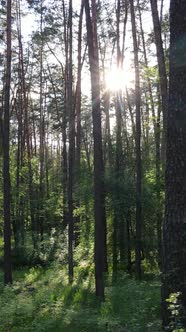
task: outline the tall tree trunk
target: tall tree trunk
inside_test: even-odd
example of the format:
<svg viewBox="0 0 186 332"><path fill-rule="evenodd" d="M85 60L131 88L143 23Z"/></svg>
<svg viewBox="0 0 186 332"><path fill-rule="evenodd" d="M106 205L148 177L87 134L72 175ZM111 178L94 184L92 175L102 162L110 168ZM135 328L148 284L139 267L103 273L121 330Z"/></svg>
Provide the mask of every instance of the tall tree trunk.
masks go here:
<svg viewBox="0 0 186 332"><path fill-rule="evenodd" d="M136 101L135 99L136 107L136 243L135 254L136 274L137 278L141 280L141 239L142 233L141 235L142 225L142 218L141 187L141 129L140 106L140 88L139 71L138 48L137 41L136 24L135 19L134 4L133 0L130 0L131 18L132 30L133 40L134 54L135 76L135 95Z"/></svg>
<svg viewBox="0 0 186 332"><path fill-rule="evenodd" d="M21 238L23 245L25 236L24 231L24 198L20 194L20 184L24 182L21 170L24 165L25 142L25 135L23 123L24 105L24 87L23 80L24 82L23 73L23 55L21 29L21 22L20 5L20 1L16 1L16 11L17 29L19 49L19 71L18 76L19 80L18 97L18 140L17 163L16 182L16 198L17 202L16 211L17 234L17 238L18 242L17 245L15 242L15 247L18 248L20 243L19 244Z"/></svg>
<svg viewBox="0 0 186 332"><path fill-rule="evenodd" d="M155 39L157 54L158 66L160 82L161 97L163 116L163 126L162 145L162 160L164 164L165 159L166 141L165 139L166 135L167 113L168 98L167 83L167 79L165 61L162 38L161 33L161 28L158 11L157 4L157 0L150 0L151 2L151 6L153 22L154 29Z"/></svg>
<svg viewBox="0 0 186 332"><path fill-rule="evenodd" d="M123 208L121 200L120 183L121 177L123 176L122 172L124 167L123 162L122 132L122 112L124 104L122 94L122 86L121 90L117 91L116 100L116 148L115 171L116 185L114 209L113 230L113 276L117 273L118 253L119 251L120 255L120 264L122 268L124 265L124 236L125 228L124 221ZM123 68L125 45L126 24L127 22L128 8L127 1L124 6L125 11L123 31L122 51L120 45L120 35L121 13L122 5L120 0L118 0L117 3L116 13L117 29L116 37L117 57L117 66L119 70Z"/></svg>
<svg viewBox="0 0 186 332"><path fill-rule="evenodd" d="M93 83L95 84L93 85L98 84L97 93L99 90L99 99L98 97L100 113L99 111L100 117L100 130L101 128L100 137L100 146L99 151L101 148L101 154L100 159L102 174L103 178L102 179L102 214L103 234L103 257L104 255L103 262L103 272L107 272L108 270L107 255L107 231L106 218L105 201L105 197L104 176L104 170L102 141L101 115L100 100L100 83L99 62L98 48L97 29L97 4L96 0L91 0L92 14L92 20L93 38L94 48L95 64L96 68L95 72L97 73L97 80ZM96 130L97 132L97 127Z"/></svg>
<svg viewBox="0 0 186 332"><path fill-rule="evenodd" d="M68 99L69 121L69 171L68 194L68 209L69 213L68 218L69 216L68 224L69 222L68 229L68 251L69 259L68 263L69 271L69 282L73 282L73 242L74 232L73 201L74 176L75 153L75 115L73 101L72 102L73 97L72 88L72 0L69 0L69 16L68 20L69 38L69 55L68 78Z"/></svg>
<svg viewBox="0 0 186 332"><path fill-rule="evenodd" d="M165 201L165 219L163 229L163 287L162 291L163 313L163 322L165 327L171 321L171 314L168 308L168 304L165 300L170 297L170 293L180 293L179 300L183 316L179 317L184 326L186 314L186 223L186 134L186 95L185 91L186 81L185 50L185 44L186 26L185 22L186 12L186 0L171 0L170 5L170 63L169 96L167 132L166 176L165 189L166 196Z"/></svg>
<svg viewBox="0 0 186 332"><path fill-rule="evenodd" d="M118 111L117 122L117 128L118 130L117 135L117 139L118 145L116 142L116 173L118 173L118 179L123 177L122 170L123 172L125 168L124 161L124 156L122 140L122 119L122 112L125 113L123 96L122 95L122 91L118 91L117 98L117 109L120 110L120 116ZM124 16L123 31L122 46L120 49L120 37L117 38L117 62L119 67L123 70L124 59L125 53L125 45L126 29L128 14L128 0L120 4L118 0L117 26L118 24L117 32L120 36L120 27L119 29L120 21L120 14L121 8L119 9L120 5L124 7ZM118 194L119 212L120 216L119 217L119 242L120 264L123 269L124 268L125 250L125 229L126 229L124 221L123 206L120 195L118 189ZM120 125L119 123L120 120Z"/></svg>
<svg viewBox="0 0 186 332"><path fill-rule="evenodd" d="M110 107L110 95L109 91L106 91L104 94L103 99L104 97L104 111L106 116L105 133L105 147L106 161L108 161L109 168L111 171L112 165L112 159L113 161L112 154L112 147L111 136L110 119L109 109Z"/></svg>
<svg viewBox="0 0 186 332"><path fill-rule="evenodd" d="M68 89L67 85L68 79L68 50L67 29L67 24L64 0L62 2L63 13L64 27L64 33L65 53L65 61L64 82L64 106L62 118L62 138L63 142L62 155L62 169L63 177L62 181L63 187L63 228L67 228L66 227L68 223L68 199L67 195L68 177L67 153L67 103L68 95L67 91Z"/></svg>
<svg viewBox="0 0 186 332"><path fill-rule="evenodd" d="M161 169L160 142L160 115L161 105L160 91L158 91L158 96L159 100L158 107L158 113L156 117L155 110L155 108L152 90L151 82L149 76L147 76L147 80L151 107L154 131L155 146L156 152L156 186L157 208L157 214L156 212L157 220L157 230L158 252L158 257L159 267L161 267L161 231L162 217L163 219L162 213L160 184L161 174ZM148 70L148 62L146 49L144 32L143 29L141 10L139 0L138 1L138 8L139 14L140 26L142 41L144 57L145 65ZM156 120L157 117L157 121Z"/></svg>
<svg viewBox="0 0 186 332"><path fill-rule="evenodd" d="M140 30L140 34L142 39L142 43L144 59L146 69L148 69L149 66L148 61L146 49L145 36L143 28L142 17L140 4L139 0L137 0L138 10L139 14ZM147 74L148 94L149 92L150 105L152 110L153 120L155 124L155 110L153 96L151 83L150 78ZM147 102L147 115L149 121L149 107ZM149 127L149 123L148 122L146 126L147 128L147 139L148 137ZM147 157L149 158L149 153L147 153ZM148 143L148 138L147 141ZM156 140L156 137L155 138Z"/></svg>
<svg viewBox="0 0 186 332"><path fill-rule="evenodd" d="M39 214L38 218L39 224L40 240L43 241L43 235L44 231L43 229L44 215L43 211L44 187L44 142L45 130L44 126L45 122L44 118L43 99L43 68L43 48L44 44L43 35L43 0L41 1L40 14L40 66L40 83L39 81L40 87L39 86L40 91L39 104L40 112L40 116L39 137L40 141L39 154L39 162L40 166L39 181L39 208L38 210Z"/></svg>
<svg viewBox="0 0 186 332"><path fill-rule="evenodd" d="M157 206L156 210L157 224L157 232L158 252L158 264L161 271L162 253L162 229L163 211L161 193L161 162L160 143L161 123L161 107L160 94L159 83L157 89L158 99L157 120L154 126L155 143L156 149L156 190Z"/></svg>
<svg viewBox="0 0 186 332"><path fill-rule="evenodd" d="M86 23L88 44L89 58L91 79L92 101L93 130L94 144L94 202L95 224L95 273L96 295L102 299L104 298L104 286L103 273L106 268L106 224L105 213L104 178L103 158L102 147L101 115L100 104L100 93L99 72L98 49L97 45L96 24L96 14L95 10L96 8L96 4L95 0L92 1L93 9L92 13L93 17L91 20L90 11L89 0L85 0Z"/></svg>
<svg viewBox="0 0 186 332"><path fill-rule="evenodd" d="M117 91L116 100L116 145L115 174L116 182L117 180L116 186L116 190L114 194L115 201L114 204L113 230L113 275L114 279L117 273L118 257L119 229L119 225L122 221L122 218L120 204L120 195L118 186L120 181L119 181L121 174L122 148L121 125L121 91ZM117 67L120 68L121 55L120 44L120 10L121 12L120 4L120 0L118 0L117 3L116 13L117 29L116 39L117 49Z"/></svg>
<svg viewBox="0 0 186 332"><path fill-rule="evenodd" d="M18 127L17 152L16 161L17 159L16 166L16 191L15 204L15 208L13 224L14 241L15 247L15 251L19 250L20 242L20 229L21 219L20 221L21 213L21 205L20 188L20 184L22 179L21 174L21 170L23 163L23 110L23 102L22 98L21 79L21 56L20 47L19 49L19 67L18 71L19 79L19 84L17 93L16 97L15 110L17 114Z"/></svg>
<svg viewBox="0 0 186 332"><path fill-rule="evenodd" d="M131 221L131 213L130 208L129 208L126 215L127 233L127 270L129 274L131 272L132 262L132 258L131 241L130 227Z"/></svg>
<svg viewBox="0 0 186 332"><path fill-rule="evenodd" d="M3 138L3 168L4 190L4 284L12 283L12 275L11 252L11 223L10 202L11 195L10 172L9 158L10 158L9 152L10 148L10 144L9 140L10 140L9 134L10 128L10 95L11 73L11 4L11 0L7 0L7 10L6 35L7 41L6 66L4 94L4 115Z"/></svg>
<svg viewBox="0 0 186 332"><path fill-rule="evenodd" d="M81 79L82 65L82 61L81 57L82 57L81 53L82 45L82 22L83 16L84 0L82 0L81 5L79 21L78 41L78 69L77 78L76 97L76 111L77 127L76 132L77 130L76 139L76 161L77 171L79 174L80 168L80 161L81 141Z"/></svg>
<svg viewBox="0 0 186 332"><path fill-rule="evenodd" d="M19 58L20 64L20 90L22 100L21 101L23 109L24 115L24 124L25 130L24 135L25 135L27 151L28 167L28 186L30 205L31 229L32 227L32 240L34 249L36 249L37 243L37 237L36 232L37 234L35 215L34 210L34 200L33 179L33 174L31 160L32 156L31 147L31 139L29 122L28 113L28 97L26 91L25 71L23 55L23 51L22 38L21 30L20 11L20 4L18 4L18 17L19 21L18 32L19 52L20 60ZM21 143L21 147L24 146L24 137L22 138L23 142ZM23 151L21 153L23 156Z"/></svg>
<svg viewBox="0 0 186 332"><path fill-rule="evenodd" d="M75 105L76 109L76 178L75 176L76 181L76 185L78 189L77 194L78 197L81 184L79 180L81 178L80 176L81 172L80 172L81 150L81 83L82 61L82 51L81 53L82 45L82 24L83 18L84 0L82 0L81 4L79 20L78 39L78 65L76 93L76 101ZM74 224L75 232L75 245L77 245L79 241L80 221L80 216L75 217L75 226ZM80 200L76 198L76 206L79 207L80 205Z"/></svg>

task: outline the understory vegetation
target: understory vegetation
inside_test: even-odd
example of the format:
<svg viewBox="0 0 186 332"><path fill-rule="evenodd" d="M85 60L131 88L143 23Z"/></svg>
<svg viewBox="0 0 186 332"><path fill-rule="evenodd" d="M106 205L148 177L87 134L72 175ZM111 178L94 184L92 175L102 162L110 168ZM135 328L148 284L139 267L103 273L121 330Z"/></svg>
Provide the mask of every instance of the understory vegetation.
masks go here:
<svg viewBox="0 0 186 332"><path fill-rule="evenodd" d="M45 332L63 332L99 332L103 331L110 332L121 331L136 332L156 332L161 331L160 312L160 282L156 279L139 282L124 273L114 285L109 277L105 282L106 286L105 293L105 302L100 303L94 293L94 283L93 268L91 274L90 267L85 265L85 262L81 262L80 266L75 268L76 277L72 286L68 284L68 275L65 266L59 263L52 264L46 268L39 266L29 269L24 267L14 271L14 282L12 286L3 287L2 280L2 271L0 275L1 280L0 287L0 305L1 309L0 318L0 331L3 332Z"/></svg>

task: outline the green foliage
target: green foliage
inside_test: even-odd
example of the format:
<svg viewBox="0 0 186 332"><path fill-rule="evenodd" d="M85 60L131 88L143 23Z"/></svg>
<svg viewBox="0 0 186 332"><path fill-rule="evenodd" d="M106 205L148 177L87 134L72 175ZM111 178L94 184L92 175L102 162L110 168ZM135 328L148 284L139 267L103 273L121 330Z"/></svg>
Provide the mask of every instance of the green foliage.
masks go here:
<svg viewBox="0 0 186 332"><path fill-rule="evenodd" d="M86 274L87 267L82 268L83 264L75 269L75 273L76 277L73 285L68 285L68 279L64 268L59 265L53 265L46 270L40 267L33 268L23 274L21 271L17 274L19 281L15 282L12 287L1 287L0 304L1 308L0 321L0 331L15 332L55 332L59 331L72 332L112 332L119 331L142 332L156 332L160 331L159 311L160 293L160 286L158 282L144 282L140 283L132 279L125 275L114 285L107 285L105 302L100 304L94 294L93 271L92 274Z"/></svg>
<svg viewBox="0 0 186 332"><path fill-rule="evenodd" d="M171 314L171 321L168 327L167 328L168 331L179 332L185 332L185 330L183 327L182 323L183 319L182 312L182 306L180 302L180 299L181 293L179 292L175 293L171 293L168 299L166 300L168 304L168 309L170 310Z"/></svg>
<svg viewBox="0 0 186 332"><path fill-rule="evenodd" d="M155 332L160 331L160 322L158 318L160 314L160 309L157 305L160 297L160 287L159 283L155 282L138 282L133 279L128 279L127 275L121 278L113 287L107 287L107 297L105 302L102 307L101 312L104 318L108 319L120 327L125 326L127 331L141 332L148 331L153 331Z"/></svg>
<svg viewBox="0 0 186 332"><path fill-rule="evenodd" d="M21 328L30 323L32 318L33 312L33 308L32 299L29 293L25 291L20 292L19 288L21 287L15 283L13 287L5 287L1 295L0 300L1 309L0 322L0 331L18 331L16 326L19 326Z"/></svg>

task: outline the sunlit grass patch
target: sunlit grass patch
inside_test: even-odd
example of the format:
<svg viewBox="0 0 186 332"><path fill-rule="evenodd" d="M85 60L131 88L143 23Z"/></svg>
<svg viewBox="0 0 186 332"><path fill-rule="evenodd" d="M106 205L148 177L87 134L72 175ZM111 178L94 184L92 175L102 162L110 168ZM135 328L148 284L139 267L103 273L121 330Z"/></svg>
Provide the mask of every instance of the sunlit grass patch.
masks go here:
<svg viewBox="0 0 186 332"><path fill-rule="evenodd" d="M38 267L26 271L17 272L18 281L14 283L12 287L8 287L2 288L2 292L0 296L0 305L2 309L0 316L0 331L15 332L80 332L148 332L160 332L160 284L156 281L148 281L138 282L124 274L114 286L108 281L105 291L105 303L100 303L95 295L93 274L88 275L86 271L86 266L82 272L82 268L75 268L75 279L72 285L68 285L68 277L67 270L59 264L53 264L50 268L46 269Z"/></svg>

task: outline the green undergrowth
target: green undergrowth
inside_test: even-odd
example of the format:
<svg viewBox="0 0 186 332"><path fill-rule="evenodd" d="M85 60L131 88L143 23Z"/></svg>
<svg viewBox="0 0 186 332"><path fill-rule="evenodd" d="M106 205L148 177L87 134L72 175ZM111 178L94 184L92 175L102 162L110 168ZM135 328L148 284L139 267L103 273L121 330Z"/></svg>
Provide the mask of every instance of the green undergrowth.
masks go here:
<svg viewBox="0 0 186 332"><path fill-rule="evenodd" d="M127 331L132 332L143 332L147 331L156 332L160 331L160 286L158 281L149 281L139 282L124 275L113 285L107 280L105 303L99 303L94 294L93 270L91 274L87 274L87 267L77 267L75 273L76 277L73 285L68 285L68 280L65 268L59 265L52 265L49 269L44 269L40 267L32 268L29 270L22 270L14 272L14 277L17 281L12 286L4 287L1 282L0 287L0 332L89 332L123 332Z"/></svg>

